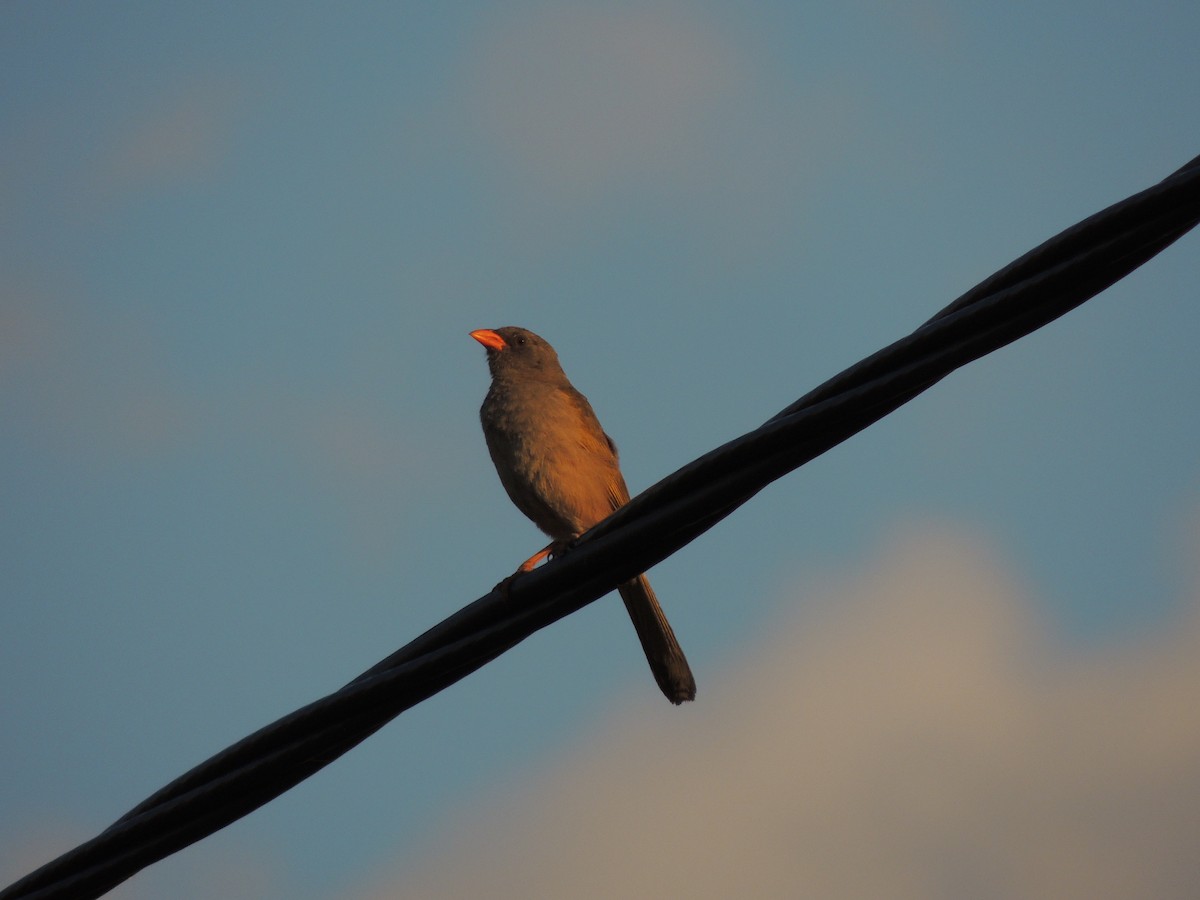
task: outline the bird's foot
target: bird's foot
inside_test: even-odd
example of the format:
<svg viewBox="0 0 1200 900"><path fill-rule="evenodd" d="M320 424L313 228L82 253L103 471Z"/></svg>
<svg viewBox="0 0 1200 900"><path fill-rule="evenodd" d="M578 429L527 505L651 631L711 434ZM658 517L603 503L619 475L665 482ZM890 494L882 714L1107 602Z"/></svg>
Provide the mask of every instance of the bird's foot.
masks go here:
<svg viewBox="0 0 1200 900"><path fill-rule="evenodd" d="M552 542L525 561L517 570L494 586L492 591L498 591L506 601L509 596L511 583L520 576L529 572L545 559L550 558L558 558L567 552L573 545L573 539Z"/></svg>
<svg viewBox="0 0 1200 900"><path fill-rule="evenodd" d="M554 541L522 563L514 575L531 571L537 564L548 558L558 558L569 550L574 541L565 540L561 541Z"/></svg>
<svg viewBox="0 0 1200 900"><path fill-rule="evenodd" d="M551 559L556 559L562 557L574 547L576 538L566 540L554 541L549 547L549 555Z"/></svg>

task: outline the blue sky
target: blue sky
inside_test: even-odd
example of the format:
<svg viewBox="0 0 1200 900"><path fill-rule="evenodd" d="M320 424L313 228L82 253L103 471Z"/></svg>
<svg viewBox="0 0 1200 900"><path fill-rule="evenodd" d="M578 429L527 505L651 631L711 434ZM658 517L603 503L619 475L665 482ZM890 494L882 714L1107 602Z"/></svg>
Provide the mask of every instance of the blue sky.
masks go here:
<svg viewBox="0 0 1200 900"><path fill-rule="evenodd" d="M1160 179L1200 151L1198 9L1186 4L862 4L202 4L6 4L0 7L0 525L6 550L0 559L0 875L5 883L96 832L159 786L242 735L336 687L489 588L542 541L499 488L477 427L487 368L469 329L519 323L547 336L617 442L633 492L760 422L825 378L912 329L967 288L1059 229ZM1154 871L1167 898L1195 872L1169 840L1109 848L1114 831L1070 819L1083 806L1195 843L1200 822L1166 798L1200 797L1183 761L1200 752L1194 700L1199 496L1197 237L1191 234L1121 284L1038 334L960 372L890 418L779 483L652 574L699 681L698 703L676 711L658 696L619 604L603 599L414 711L278 802L114 891L114 897L284 897L463 896L462 861L501 852L513 872L545 871L545 883L514 883L511 896L583 896L622 859L623 896L647 895L681 869L695 874L697 892L861 897L873 882L947 898L986 880L1003 896L1102 896ZM953 805L910 802L928 775L912 742L938 741L977 809L1010 778L1004 814L963 820ZM788 834L883 847L874 869L831 851L805 857L729 840L767 819ZM688 809L694 839L643 861L613 836L671 828L650 811ZM1043 872L1019 834L1072 839L1080 864ZM773 881L721 883L706 836ZM782 789L717 793L760 770ZM555 871L537 863L547 833L561 843Z"/></svg>

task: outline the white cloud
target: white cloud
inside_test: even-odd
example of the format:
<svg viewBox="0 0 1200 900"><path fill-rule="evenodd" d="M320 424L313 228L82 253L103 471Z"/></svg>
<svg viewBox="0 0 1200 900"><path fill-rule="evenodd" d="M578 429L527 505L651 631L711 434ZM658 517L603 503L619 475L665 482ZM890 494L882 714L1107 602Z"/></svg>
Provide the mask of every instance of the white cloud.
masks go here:
<svg viewBox="0 0 1200 900"><path fill-rule="evenodd" d="M1065 650L1047 637L1022 591L975 541L929 532L903 538L865 572L803 601L810 612L782 625L735 670L705 675L697 704L679 711L649 704L599 730L552 769L528 773L435 828L419 861L377 879L356 897L624 897L1021 898L1191 898L1200 879L1200 769L1200 623L1195 610L1171 632L1120 646Z"/></svg>

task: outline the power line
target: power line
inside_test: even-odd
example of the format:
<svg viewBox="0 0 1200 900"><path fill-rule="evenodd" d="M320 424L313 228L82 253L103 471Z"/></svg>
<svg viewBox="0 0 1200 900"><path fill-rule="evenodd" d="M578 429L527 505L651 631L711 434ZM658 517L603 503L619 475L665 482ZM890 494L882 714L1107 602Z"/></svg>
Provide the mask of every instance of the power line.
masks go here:
<svg viewBox="0 0 1200 900"><path fill-rule="evenodd" d="M1199 156L1167 178L1060 233L971 289L913 332L817 387L758 428L700 457L653 486L582 537L572 552L512 582L507 595L497 589L454 614L335 692L244 738L152 795L101 833L0 892L0 900L97 897L156 861L212 833L270 801L357 745L405 710L466 676L540 629L586 605L686 545L770 484L896 409L956 369L1049 323L1136 269L1200 222L1200 160Z"/></svg>

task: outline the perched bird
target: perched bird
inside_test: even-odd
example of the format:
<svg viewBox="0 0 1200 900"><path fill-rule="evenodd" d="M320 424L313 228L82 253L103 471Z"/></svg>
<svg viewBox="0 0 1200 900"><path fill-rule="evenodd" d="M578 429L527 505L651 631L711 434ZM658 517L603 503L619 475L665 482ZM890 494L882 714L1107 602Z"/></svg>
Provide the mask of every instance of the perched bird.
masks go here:
<svg viewBox="0 0 1200 900"><path fill-rule="evenodd" d="M485 347L492 381L480 412L487 447L505 490L516 506L553 541L518 569L525 572L628 502L629 494L618 464L617 448L602 428L587 399L568 380L550 343L526 329L511 326L473 331L469 335ZM667 698L676 704L695 699L695 681L685 657L646 577L642 574L618 587L657 683Z"/></svg>

